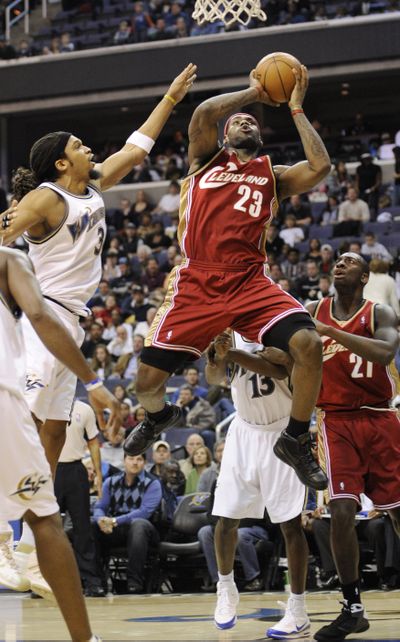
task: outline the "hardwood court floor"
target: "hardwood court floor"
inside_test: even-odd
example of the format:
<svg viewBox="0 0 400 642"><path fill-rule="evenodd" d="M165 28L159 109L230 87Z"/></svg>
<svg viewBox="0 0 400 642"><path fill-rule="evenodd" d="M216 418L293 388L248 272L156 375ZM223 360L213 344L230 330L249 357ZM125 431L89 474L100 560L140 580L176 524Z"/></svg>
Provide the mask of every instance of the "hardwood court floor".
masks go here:
<svg viewBox="0 0 400 642"><path fill-rule="evenodd" d="M214 627L212 618L216 596L203 594L177 595L120 596L87 600L93 631L102 636L103 642L120 641L160 641L245 642L262 640L269 625L280 617L277 600L286 601L287 595L283 593L241 594L237 625L229 631L219 631ZM26 596L9 592L0 592L0 642L39 641L64 641L69 639L57 608L50 603L42 600L33 600ZM400 642L400 591L388 592L367 592L363 594L371 625L369 632L352 637L357 640L381 641L388 640ZM308 610L312 621L312 633L335 617L339 613L339 592L327 593L310 593L307 597Z"/></svg>

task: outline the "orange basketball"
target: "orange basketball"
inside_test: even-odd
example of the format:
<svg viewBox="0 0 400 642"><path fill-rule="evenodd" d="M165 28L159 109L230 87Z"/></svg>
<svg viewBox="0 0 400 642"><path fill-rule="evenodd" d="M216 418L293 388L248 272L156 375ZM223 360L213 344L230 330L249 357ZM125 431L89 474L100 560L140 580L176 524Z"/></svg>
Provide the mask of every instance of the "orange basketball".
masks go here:
<svg viewBox="0 0 400 642"><path fill-rule="evenodd" d="M255 70L255 76L273 101L279 103L284 103L289 101L292 92L295 85L295 78L292 69L295 68L300 70L301 64L295 57L287 53L279 52L274 52L262 58L258 63Z"/></svg>

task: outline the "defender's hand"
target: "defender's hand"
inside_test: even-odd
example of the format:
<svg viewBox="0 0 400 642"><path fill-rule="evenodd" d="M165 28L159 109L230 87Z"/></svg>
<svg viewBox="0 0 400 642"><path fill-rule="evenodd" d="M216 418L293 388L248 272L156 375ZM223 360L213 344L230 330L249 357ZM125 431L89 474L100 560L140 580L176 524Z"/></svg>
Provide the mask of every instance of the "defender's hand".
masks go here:
<svg viewBox="0 0 400 642"><path fill-rule="evenodd" d="M122 420L120 408L120 404L116 398L113 396L103 384L102 386L88 393L89 402L95 411L97 416L101 415L102 411L106 409L110 409L110 416L105 429L110 430L112 435L116 435L122 424ZM101 428L103 430L102 425Z"/></svg>
<svg viewBox="0 0 400 642"><path fill-rule="evenodd" d="M196 74L197 66L191 63L174 79L168 90L167 94L173 98L177 103L180 102L191 88L197 76Z"/></svg>
<svg viewBox="0 0 400 642"><path fill-rule="evenodd" d="M12 228L12 223L14 219L18 216L16 212L17 201L13 200L10 207L1 214L0 217L1 224L0 225L0 232Z"/></svg>
<svg viewBox="0 0 400 642"><path fill-rule="evenodd" d="M232 347L232 339L230 334L226 332L223 332L215 338L214 343L216 355L218 359L223 360L227 355L229 351Z"/></svg>
<svg viewBox="0 0 400 642"><path fill-rule="evenodd" d="M250 72L249 79L249 86L257 88L259 95L256 102L261 102L264 104L274 107L280 107L280 104L275 102L271 99L266 91L258 80L255 76L255 68Z"/></svg>
<svg viewBox="0 0 400 642"><path fill-rule="evenodd" d="M326 336L330 337L330 334L332 330L332 327L326 324L325 324L314 318L313 320L315 324L317 333L321 336Z"/></svg>
<svg viewBox="0 0 400 642"><path fill-rule="evenodd" d="M296 79L296 83L291 95L290 99L288 104L290 108L294 107L298 107L302 106L308 86L309 80L308 72L307 68L302 64L299 72L295 67L292 71Z"/></svg>

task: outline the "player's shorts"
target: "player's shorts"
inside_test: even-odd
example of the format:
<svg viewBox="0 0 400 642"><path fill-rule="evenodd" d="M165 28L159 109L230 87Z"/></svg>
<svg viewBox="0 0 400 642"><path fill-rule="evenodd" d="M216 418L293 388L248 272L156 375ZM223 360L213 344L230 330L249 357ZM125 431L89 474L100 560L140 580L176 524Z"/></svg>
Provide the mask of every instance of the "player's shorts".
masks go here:
<svg viewBox="0 0 400 642"><path fill-rule="evenodd" d="M319 442L318 449L320 464L325 470L329 479L328 487L330 499L352 498L360 502L360 493L365 493L372 501L377 509L386 510L400 506L400 423L396 411L363 409L358 411L343 413L318 413Z"/></svg>
<svg viewBox="0 0 400 642"><path fill-rule="evenodd" d="M271 329L276 323L290 315L298 313L308 314L301 304L272 280L267 274L267 264L256 263L246 267L213 265L187 259L180 266L173 269L169 278L167 292L164 302L157 313L145 341L145 345L164 349L186 351L200 357L214 337L229 327L236 331L250 341L260 343L265 332Z"/></svg>
<svg viewBox="0 0 400 642"><path fill-rule="evenodd" d="M77 378L72 372L52 355L43 344L25 315L23 315L21 321L26 352L27 374L25 397L31 412L43 423L46 419L59 420L69 420L76 387ZM84 337L84 332L79 323L79 317L53 302L47 300L47 303L75 340L78 346L82 344Z"/></svg>
<svg viewBox="0 0 400 642"><path fill-rule="evenodd" d="M4 390L0 390L0 405L2 413L1 440L0 508L0 520L6 521L19 519L29 510L41 517L57 513L59 509L55 497L50 467L48 462L36 428L25 400Z"/></svg>
<svg viewBox="0 0 400 642"><path fill-rule="evenodd" d="M273 452L273 448L283 429L287 427L288 417L267 428L249 424L236 414L229 428L226 439L220 472L217 481L213 511L214 515L233 519L254 518L263 518L265 507L272 523L281 523L291 520L302 512L305 500L305 489L293 469L277 458Z"/></svg>

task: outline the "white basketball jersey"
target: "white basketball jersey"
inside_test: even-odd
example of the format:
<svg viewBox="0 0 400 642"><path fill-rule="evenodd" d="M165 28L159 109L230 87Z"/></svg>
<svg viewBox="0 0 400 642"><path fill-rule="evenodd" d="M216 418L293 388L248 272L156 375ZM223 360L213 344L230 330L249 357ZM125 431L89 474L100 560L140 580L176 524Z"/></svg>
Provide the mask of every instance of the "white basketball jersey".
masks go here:
<svg viewBox="0 0 400 642"><path fill-rule="evenodd" d="M25 385L26 370L25 359L25 353L21 327L17 319L15 318L7 304L0 293L0 390L5 390L22 398Z"/></svg>
<svg viewBox="0 0 400 642"><path fill-rule="evenodd" d="M38 189L47 187L58 193L64 199L66 206L65 218L58 229L54 230L44 239L38 241L26 234L25 238L29 244L29 255L34 265L36 276L44 295L60 303L72 312L84 316L90 314L86 304L93 295L102 276L101 253L106 233L105 208L102 196L92 185L88 186L86 195L78 196L70 193L57 184L44 181Z"/></svg>
<svg viewBox="0 0 400 642"><path fill-rule="evenodd" d="M278 380L254 373L236 365L231 382L232 398L238 415L249 424L265 426L266 430L270 428L277 430L271 426L290 416L292 401L292 395L288 383L288 379ZM234 331L233 336L233 343L235 348L252 353L262 350L264 346L246 341Z"/></svg>

